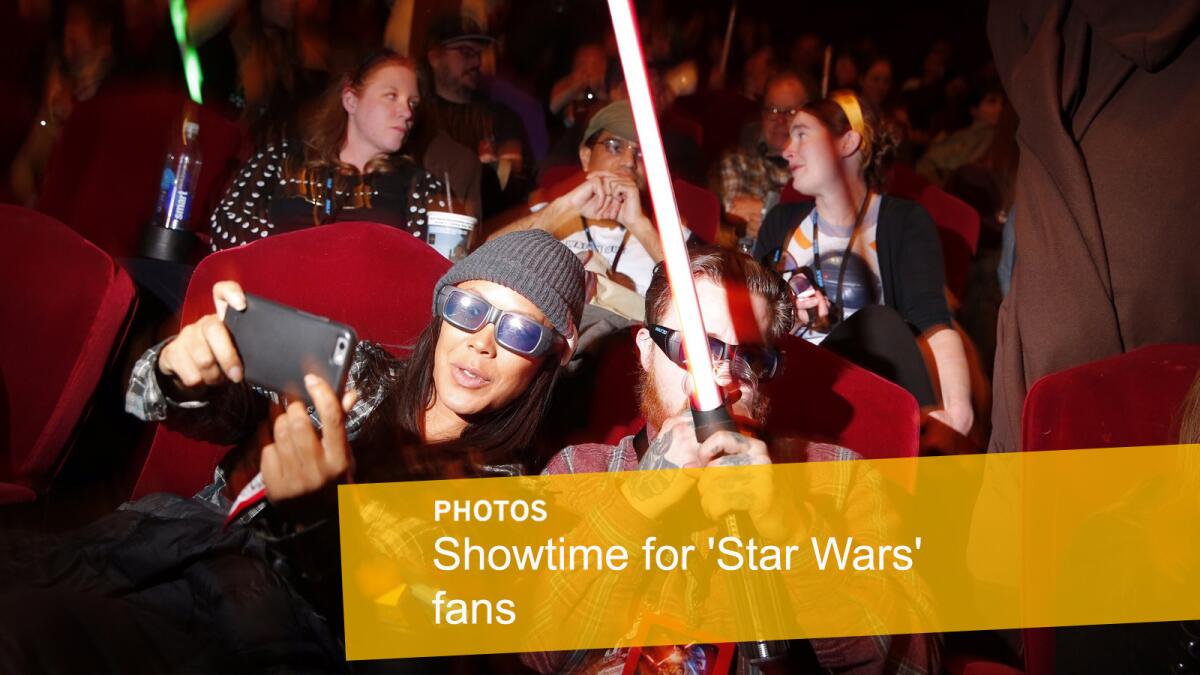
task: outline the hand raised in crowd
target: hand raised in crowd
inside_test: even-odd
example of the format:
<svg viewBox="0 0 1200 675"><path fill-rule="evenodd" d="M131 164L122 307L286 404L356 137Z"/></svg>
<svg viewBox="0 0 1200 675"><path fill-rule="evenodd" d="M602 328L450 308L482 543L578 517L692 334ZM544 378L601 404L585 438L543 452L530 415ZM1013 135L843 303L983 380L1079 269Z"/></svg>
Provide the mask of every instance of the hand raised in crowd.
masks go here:
<svg viewBox="0 0 1200 675"><path fill-rule="evenodd" d="M585 180L564 196L565 201L585 218L599 220L610 220L615 218L619 210L619 206L606 191L603 179L603 172L595 172L588 175Z"/></svg>
<svg viewBox="0 0 1200 675"><path fill-rule="evenodd" d="M353 465L345 427L345 415L353 406L357 396L353 390L347 392L339 403L332 387L320 377L310 374L305 377L305 385L321 425L320 432L315 428L304 404L294 400L275 418L272 429L273 441L262 448L260 467L266 488L267 498L276 504L314 493L349 473Z"/></svg>
<svg viewBox="0 0 1200 675"><path fill-rule="evenodd" d="M158 360L158 369L160 373L173 379L176 386L186 391L220 384L226 381L241 382L243 374L242 364L224 322L225 313L230 306L239 311L244 310L246 306L245 294L239 284L233 281L221 281L213 285L215 313L206 315L184 327L176 338L162 348Z"/></svg>
<svg viewBox="0 0 1200 675"><path fill-rule="evenodd" d="M584 181L567 195L568 202L584 217L591 220L614 220L628 227L632 224L636 224L645 217L641 208L640 193L635 182L631 179L603 171L590 172Z"/></svg>
<svg viewBox="0 0 1200 675"><path fill-rule="evenodd" d="M796 326L805 326L812 319L815 326L822 323L830 314L830 304L824 293L816 288L811 288L812 292L797 296L795 301L796 321Z"/></svg>
<svg viewBox="0 0 1200 675"><path fill-rule="evenodd" d="M642 210L641 195L636 183L631 179L618 176L606 180L608 181L608 189L620 205L615 220L631 230L646 223L646 217Z"/></svg>
<svg viewBox="0 0 1200 675"><path fill-rule="evenodd" d="M738 193L733 199L728 213L745 223L745 236L753 238L757 237L760 228L763 215L762 211L764 205L762 200L754 196Z"/></svg>

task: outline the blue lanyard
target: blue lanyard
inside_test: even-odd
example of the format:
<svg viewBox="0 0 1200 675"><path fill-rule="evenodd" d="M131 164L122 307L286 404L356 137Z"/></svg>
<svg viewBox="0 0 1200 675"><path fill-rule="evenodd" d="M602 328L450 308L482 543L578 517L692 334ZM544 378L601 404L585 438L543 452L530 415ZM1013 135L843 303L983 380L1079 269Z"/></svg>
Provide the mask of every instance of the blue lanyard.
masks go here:
<svg viewBox="0 0 1200 675"><path fill-rule="evenodd" d="M819 290L824 293L825 289L821 264L819 241L818 213L814 207L812 214L813 252L813 265L814 279Z"/></svg>
<svg viewBox="0 0 1200 675"><path fill-rule="evenodd" d="M835 302L840 306L842 290L842 283L847 265L858 231L872 197L872 192L868 190L858 211L839 267L837 297ZM814 280L820 292L825 293L825 288L820 258L818 213L814 204L812 216L813 235L812 239L813 247L813 266Z"/></svg>

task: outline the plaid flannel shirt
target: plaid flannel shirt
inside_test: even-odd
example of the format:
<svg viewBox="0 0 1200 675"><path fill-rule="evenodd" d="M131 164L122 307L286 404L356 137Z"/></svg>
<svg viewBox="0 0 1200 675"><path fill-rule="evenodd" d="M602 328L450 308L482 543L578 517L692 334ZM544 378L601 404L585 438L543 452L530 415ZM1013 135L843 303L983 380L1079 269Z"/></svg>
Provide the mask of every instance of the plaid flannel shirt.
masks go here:
<svg viewBox="0 0 1200 675"><path fill-rule="evenodd" d="M798 447L792 442L789 455L804 462L839 462L842 469L834 480L807 486L811 502L821 504L809 514L809 535L835 534L837 527L822 514L843 513L850 507L864 513L882 513L883 487L879 476L865 469L857 453L835 445L803 442ZM855 638L814 639L809 641L821 666L836 671L882 672L912 674L938 672L940 637L875 635ZM572 581L555 580L548 592L547 607L570 607L574 616L606 617L607 608L636 593L637 575L617 577L598 572L590 576L572 575ZM630 550L639 545L644 533L651 532L651 524L624 499L615 499L610 503L590 505L580 528L581 541L599 541L623 546ZM584 444L566 447L551 460L542 473L551 474L638 470L639 462L631 435L616 445ZM530 653L522 656L524 663L540 672L615 674L622 672L628 649ZM689 601L697 582L681 571L673 575L656 596L660 607L676 606L666 613L679 616L691 611ZM856 517L854 522L871 522L875 530L856 534L856 540L887 541L889 523L877 518ZM820 588L793 590L794 598L829 590ZM548 623L559 619L547 610L537 618ZM691 617L700 625L709 625L708 617Z"/></svg>
<svg viewBox="0 0 1200 675"><path fill-rule="evenodd" d="M742 194L755 197L765 202L768 194L782 190L792 179L786 163L780 164L778 157L771 157L767 155L765 144L760 143L754 151L741 150L727 155L721 159L718 168L718 191L724 210L729 211L736 196Z"/></svg>
<svg viewBox="0 0 1200 675"><path fill-rule="evenodd" d="M208 399L175 401L164 393L157 376L158 357L163 347L175 338L170 338L147 350L134 365L125 399L125 411L143 420L163 422L187 435L219 444L234 444L244 439L265 414L267 403L286 405L287 401L274 392L244 383L228 383L217 388ZM357 345L348 371L346 388L356 390L360 396L345 418L347 438L352 441L389 392L398 374L398 362L377 344L363 341ZM322 428L313 406L308 406L308 412L316 429Z"/></svg>
<svg viewBox="0 0 1200 675"><path fill-rule="evenodd" d="M157 378L158 358L162 349L173 337L148 349L134 364L125 399L125 411L146 422L162 422L188 436L222 445L234 445L244 441L266 416L270 404L287 404L277 393L243 383L231 383L215 388L208 399L176 401L165 394ZM353 441L390 390L396 375L397 362L379 346L368 342L360 342L356 348L347 377L347 387L359 391L359 398L345 419L348 440ZM222 467L216 466L212 481L195 496L227 512L233 504L225 490L229 481ZM264 504L260 503L239 516L238 522L248 522L261 513ZM310 405L308 411L314 426L320 430L320 419Z"/></svg>

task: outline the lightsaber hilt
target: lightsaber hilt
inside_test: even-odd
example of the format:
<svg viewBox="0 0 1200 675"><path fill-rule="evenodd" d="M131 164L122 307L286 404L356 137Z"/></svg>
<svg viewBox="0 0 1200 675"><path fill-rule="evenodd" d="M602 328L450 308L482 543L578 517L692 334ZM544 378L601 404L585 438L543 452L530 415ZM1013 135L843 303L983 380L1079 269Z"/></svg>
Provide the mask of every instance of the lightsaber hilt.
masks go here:
<svg viewBox="0 0 1200 675"><path fill-rule="evenodd" d="M702 443L718 431L737 431L737 427L726 405L723 404L713 409L703 410L693 402L692 409L692 414L697 440Z"/></svg>
<svg viewBox="0 0 1200 675"><path fill-rule="evenodd" d="M737 608L736 616L746 617L750 622L754 634L761 635L766 629L762 608L777 609L770 593L765 592L751 575L743 570L735 573L735 589L732 595ZM739 644L752 672L770 672L785 661L787 655L786 642L758 640ZM697 440L701 443L718 431L739 431L725 404L713 409L703 410L693 403L692 414ZM719 534L720 538L733 537L741 541L758 537L758 532L745 511L725 513L719 524Z"/></svg>

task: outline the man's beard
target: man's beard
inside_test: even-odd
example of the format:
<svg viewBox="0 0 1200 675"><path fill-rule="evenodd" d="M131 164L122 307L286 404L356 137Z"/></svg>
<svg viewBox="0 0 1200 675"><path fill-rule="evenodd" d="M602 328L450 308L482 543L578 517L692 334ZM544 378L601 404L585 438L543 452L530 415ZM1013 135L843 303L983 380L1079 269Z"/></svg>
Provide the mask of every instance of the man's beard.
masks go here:
<svg viewBox="0 0 1200 675"><path fill-rule="evenodd" d="M667 407L658 394L658 385L653 368L640 371L637 389L640 410L647 425L656 430L661 429L666 420L686 410L674 410ZM741 422L747 422L759 430L764 427L769 409L769 398L759 390L756 381L751 387L758 392L752 408L748 408L740 401L734 401L732 413L735 418L741 418ZM681 376L681 387L683 381Z"/></svg>
<svg viewBox="0 0 1200 675"><path fill-rule="evenodd" d="M658 394L657 389L657 382L652 368L643 370L639 375L637 391L639 399L639 405L644 421L652 428L656 430L661 429L664 422L670 417L682 411L668 410Z"/></svg>
<svg viewBox="0 0 1200 675"><path fill-rule="evenodd" d="M475 94L479 87L482 76L481 70L477 69L473 69L464 72L458 80L460 91L463 95L470 96Z"/></svg>

